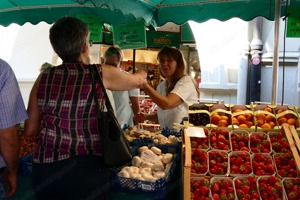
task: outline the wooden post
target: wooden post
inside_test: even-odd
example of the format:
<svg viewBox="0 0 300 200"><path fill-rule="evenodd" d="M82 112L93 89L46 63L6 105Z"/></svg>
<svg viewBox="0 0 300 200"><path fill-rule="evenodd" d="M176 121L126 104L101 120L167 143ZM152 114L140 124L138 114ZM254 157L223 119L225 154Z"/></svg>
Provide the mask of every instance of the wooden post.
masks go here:
<svg viewBox="0 0 300 200"><path fill-rule="evenodd" d="M184 137L183 152L182 150L183 154L183 160L182 158L183 164L183 174L182 172L183 178L182 177L183 182L183 200L189 200L191 199L190 194L190 185L191 179L190 181L191 175L191 146L190 137L187 136L185 130L183 131Z"/></svg>

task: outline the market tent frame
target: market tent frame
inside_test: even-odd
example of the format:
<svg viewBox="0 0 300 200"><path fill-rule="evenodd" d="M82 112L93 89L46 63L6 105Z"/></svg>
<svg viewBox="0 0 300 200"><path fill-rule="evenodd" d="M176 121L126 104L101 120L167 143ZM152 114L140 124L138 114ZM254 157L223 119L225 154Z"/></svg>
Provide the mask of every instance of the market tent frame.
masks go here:
<svg viewBox="0 0 300 200"><path fill-rule="evenodd" d="M0 0L0 25L7 26L13 23L21 25L27 22L36 24L42 21L51 24L57 19L63 16L76 16L80 14L87 14L102 17L104 23L114 24L119 23L127 23L133 21L143 21L147 27L154 27L162 26L168 22L172 22L180 26L190 20L201 23L211 19L217 19L223 21L236 17L246 21L250 21L256 17L261 16L270 20L274 20L275 12L276 0L50 0ZM291 8L300 8L300 0L281 0L281 16L286 16L286 7Z"/></svg>
<svg viewBox="0 0 300 200"><path fill-rule="evenodd" d="M103 23L115 24L128 23L135 21L143 21L146 26L150 28L154 28L162 26L168 22L172 22L180 26L190 20L200 23L211 19L215 19L223 21L236 17L245 21L249 21L260 16L275 22L274 35L274 58L273 65L272 98L272 105L276 105L277 95L277 73L279 61L278 56L279 24L280 17L284 16L288 16L288 9L295 9L300 10L300 0L25 0L2 0L0 3L0 25L7 26L13 23L21 25L27 22L35 24L43 21L50 24L60 17L65 16L91 15L101 17Z"/></svg>

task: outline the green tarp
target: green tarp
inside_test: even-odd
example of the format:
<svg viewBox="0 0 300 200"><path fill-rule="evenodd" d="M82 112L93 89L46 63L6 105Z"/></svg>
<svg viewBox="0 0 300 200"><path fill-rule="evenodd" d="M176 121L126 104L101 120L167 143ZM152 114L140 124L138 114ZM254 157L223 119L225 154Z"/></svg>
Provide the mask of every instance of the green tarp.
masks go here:
<svg viewBox="0 0 300 200"><path fill-rule="evenodd" d="M0 25L5 26L15 23L22 25L27 22L34 24L44 21L48 23L52 23L58 18L65 16L76 16L80 14L92 15L101 17L104 23L114 24L131 22L135 20L144 22L146 26L150 26L154 27L161 26L168 22L173 22L179 25L183 25L186 21L191 20L198 22L203 22L209 19L217 19L223 21L236 17L248 21L258 16L262 16L270 20L274 20L275 0L163 0L88 0L90 1L82 0L0 0ZM289 8L300 8L300 0L280 0L282 7L281 16L285 15L287 4Z"/></svg>

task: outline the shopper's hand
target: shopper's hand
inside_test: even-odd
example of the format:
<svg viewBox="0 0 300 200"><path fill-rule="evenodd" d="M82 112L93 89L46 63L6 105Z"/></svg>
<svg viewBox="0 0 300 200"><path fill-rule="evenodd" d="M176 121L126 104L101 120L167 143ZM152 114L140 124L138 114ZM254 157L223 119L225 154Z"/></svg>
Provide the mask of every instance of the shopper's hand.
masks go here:
<svg viewBox="0 0 300 200"><path fill-rule="evenodd" d="M15 173L11 173L8 171L7 170L4 174L4 181L6 185L7 183L7 189L6 196L9 197L13 195L16 191L17 187L17 174Z"/></svg>

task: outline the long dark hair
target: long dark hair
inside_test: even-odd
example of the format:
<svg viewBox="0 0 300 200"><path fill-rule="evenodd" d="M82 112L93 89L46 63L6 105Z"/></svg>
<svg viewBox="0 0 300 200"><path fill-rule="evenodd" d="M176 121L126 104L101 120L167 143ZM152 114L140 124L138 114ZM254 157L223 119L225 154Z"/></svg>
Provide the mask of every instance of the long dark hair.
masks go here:
<svg viewBox="0 0 300 200"><path fill-rule="evenodd" d="M176 61L177 65L176 71L170 79L166 81L166 95L170 94L170 93L174 88L176 84L183 76L187 75L186 72L186 63L184 57L182 53L179 49L170 47L169 46L165 46L161 48L157 56L158 61L160 61L163 56L171 57L172 58ZM197 86L195 81L192 79L195 86L195 88L198 94L198 98L200 96L200 92ZM164 78L164 76L160 71L160 73Z"/></svg>

